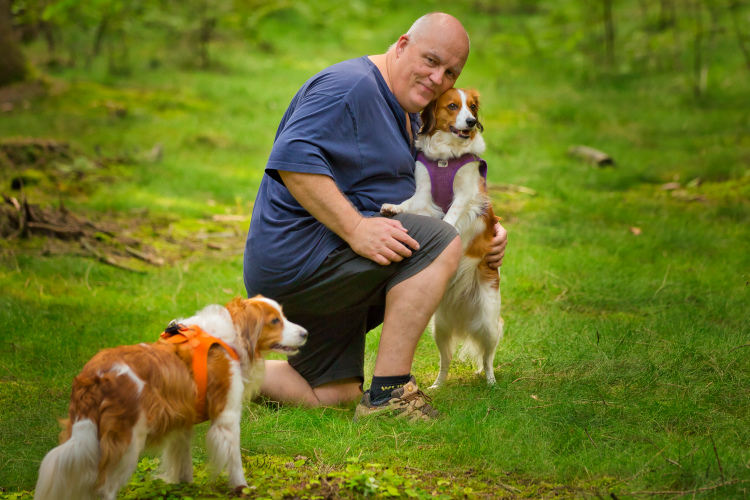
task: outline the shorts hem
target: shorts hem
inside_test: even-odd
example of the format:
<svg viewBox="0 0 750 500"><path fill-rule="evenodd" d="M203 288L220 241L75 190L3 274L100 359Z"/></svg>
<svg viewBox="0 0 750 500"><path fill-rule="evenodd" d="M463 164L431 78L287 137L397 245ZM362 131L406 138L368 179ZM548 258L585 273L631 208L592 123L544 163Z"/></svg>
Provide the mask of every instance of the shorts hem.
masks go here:
<svg viewBox="0 0 750 500"><path fill-rule="evenodd" d="M331 373L326 373L319 377L311 381L307 382L313 389L327 383L348 378L359 378L361 383L364 383L364 375L362 371L355 369L349 369Z"/></svg>

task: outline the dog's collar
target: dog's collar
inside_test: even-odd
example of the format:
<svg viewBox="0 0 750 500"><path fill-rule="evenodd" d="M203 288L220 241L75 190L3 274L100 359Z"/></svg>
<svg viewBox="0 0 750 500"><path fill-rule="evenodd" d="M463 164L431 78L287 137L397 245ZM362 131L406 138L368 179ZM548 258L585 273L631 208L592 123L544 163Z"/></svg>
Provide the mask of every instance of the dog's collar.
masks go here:
<svg viewBox="0 0 750 500"><path fill-rule="evenodd" d="M173 320L160 336L160 340L172 344L187 344L192 350L192 367L194 380L197 388L196 403L196 411L198 422L202 422L208 419L206 412L206 398L208 371L207 361L209 351L212 346L217 344L224 348L233 359L238 361L239 357L236 351L230 346L221 340L208 334L197 325L191 325L187 326L180 324Z"/></svg>

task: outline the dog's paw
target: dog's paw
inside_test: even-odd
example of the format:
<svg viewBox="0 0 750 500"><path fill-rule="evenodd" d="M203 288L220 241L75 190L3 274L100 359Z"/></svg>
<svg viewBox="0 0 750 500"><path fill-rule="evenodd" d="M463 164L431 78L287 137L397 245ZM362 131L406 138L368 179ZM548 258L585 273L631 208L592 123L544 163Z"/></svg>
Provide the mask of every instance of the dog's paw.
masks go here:
<svg viewBox="0 0 750 500"><path fill-rule="evenodd" d="M391 204L383 204L380 210L380 213L384 215L391 216L401 213L401 207Z"/></svg>
<svg viewBox="0 0 750 500"><path fill-rule="evenodd" d="M251 488L248 487L248 485L240 485L234 488L234 493L236 496L244 498L248 496L249 494L253 492Z"/></svg>

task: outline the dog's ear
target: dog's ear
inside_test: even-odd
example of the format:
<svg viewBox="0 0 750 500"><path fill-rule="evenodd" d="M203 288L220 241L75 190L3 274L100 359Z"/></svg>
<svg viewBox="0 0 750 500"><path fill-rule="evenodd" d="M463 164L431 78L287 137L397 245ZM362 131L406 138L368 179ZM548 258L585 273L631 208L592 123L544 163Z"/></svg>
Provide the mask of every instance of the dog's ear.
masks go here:
<svg viewBox="0 0 750 500"><path fill-rule="evenodd" d="M420 131L420 135L426 135L432 132L436 125L436 117L435 119L437 100L434 100L427 105L421 113L420 117L422 122L422 127Z"/></svg>
<svg viewBox="0 0 750 500"><path fill-rule="evenodd" d="M238 341L242 348L246 350L251 360L255 357L259 338L264 326L264 318L260 305L256 302L250 299L244 300L240 297L236 297L226 305L239 336Z"/></svg>
<svg viewBox="0 0 750 500"><path fill-rule="evenodd" d="M466 89L466 92L470 93L477 107L476 114L477 121L476 126L479 131L482 132L484 131L483 126L479 120L479 114L481 109L480 100L480 93L475 89Z"/></svg>

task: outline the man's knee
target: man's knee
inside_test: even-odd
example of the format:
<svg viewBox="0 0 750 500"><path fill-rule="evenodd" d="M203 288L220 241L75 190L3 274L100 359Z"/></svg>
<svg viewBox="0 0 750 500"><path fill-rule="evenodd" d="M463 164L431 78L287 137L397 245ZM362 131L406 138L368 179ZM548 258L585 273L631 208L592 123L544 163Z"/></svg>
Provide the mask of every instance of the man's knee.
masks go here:
<svg viewBox="0 0 750 500"><path fill-rule="evenodd" d="M462 247L462 243L460 237L456 236L440 255L440 257L445 259L445 265L452 270L451 273L455 272L463 252Z"/></svg>

